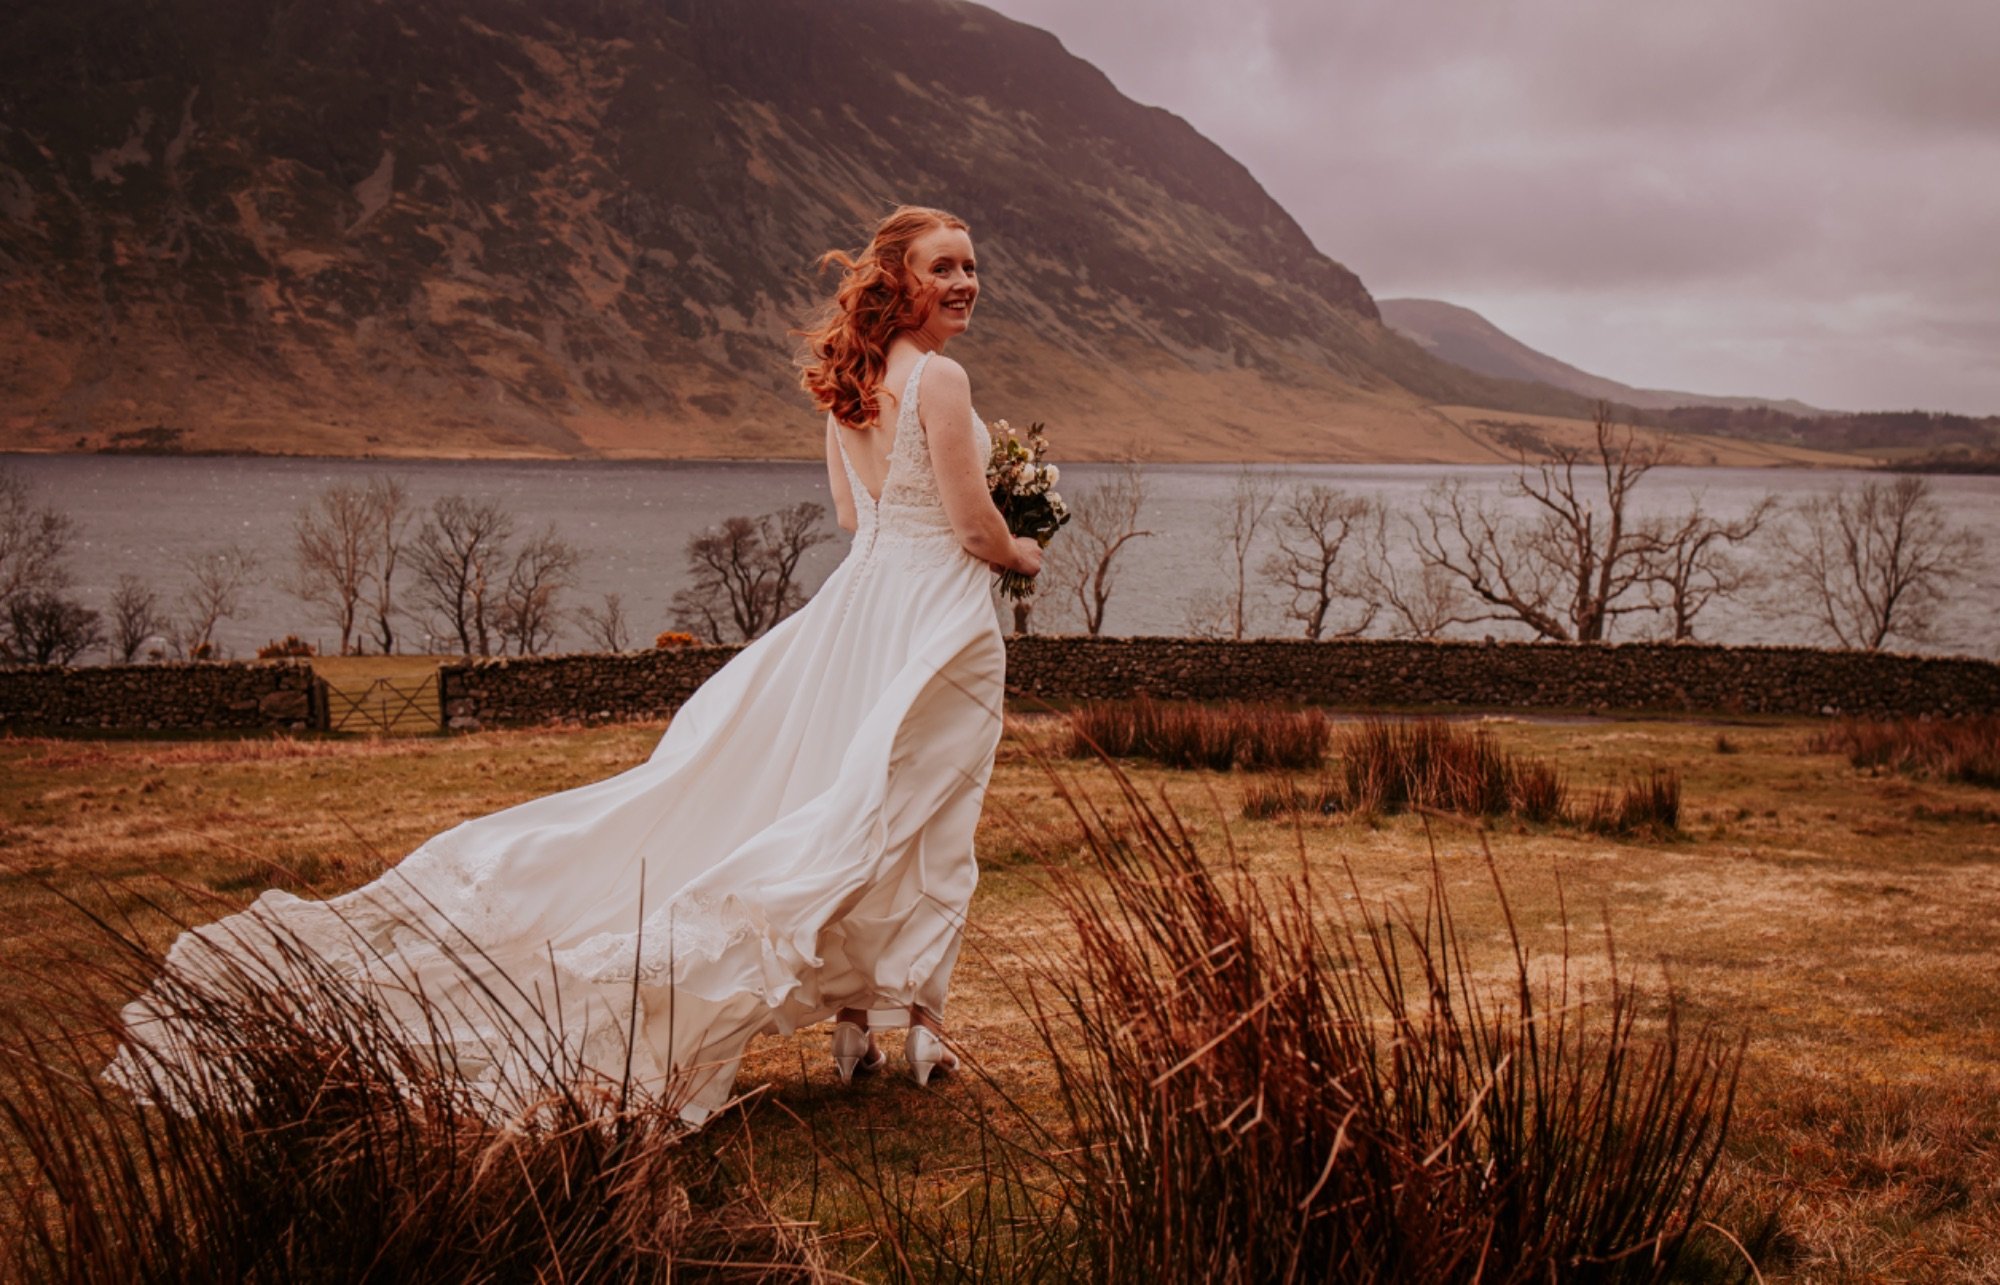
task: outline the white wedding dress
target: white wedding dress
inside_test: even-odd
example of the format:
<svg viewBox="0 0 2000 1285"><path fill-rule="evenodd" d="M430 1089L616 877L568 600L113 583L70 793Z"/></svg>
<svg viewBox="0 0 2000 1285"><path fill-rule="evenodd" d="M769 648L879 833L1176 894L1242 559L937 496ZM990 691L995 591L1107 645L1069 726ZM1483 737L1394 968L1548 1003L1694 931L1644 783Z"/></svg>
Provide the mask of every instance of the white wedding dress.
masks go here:
<svg viewBox="0 0 2000 1285"><path fill-rule="evenodd" d="M991 568L962 549L941 504L917 407L924 356L903 390L882 496L874 501L840 451L859 517L851 551L810 602L730 661L686 702L647 761L608 779L467 821L427 841L374 883L322 903L268 890L247 910L183 934L170 951L167 970L185 980L266 967L277 985L293 941L366 987L411 1042L443 1051L503 1116L534 1092L537 1041L561 1048L569 1065L618 1084L628 1063L638 1086L673 1095L696 1124L729 1099L738 1061L752 1036L821 1020L844 1006L879 1010L879 1024L903 1022L912 1003L942 1015L976 874L972 842L1000 731L1005 652L993 609ZM188 1052L152 991L125 1008L125 1043L106 1075L140 1093ZM534 1040L505 1037L514 1022Z"/></svg>

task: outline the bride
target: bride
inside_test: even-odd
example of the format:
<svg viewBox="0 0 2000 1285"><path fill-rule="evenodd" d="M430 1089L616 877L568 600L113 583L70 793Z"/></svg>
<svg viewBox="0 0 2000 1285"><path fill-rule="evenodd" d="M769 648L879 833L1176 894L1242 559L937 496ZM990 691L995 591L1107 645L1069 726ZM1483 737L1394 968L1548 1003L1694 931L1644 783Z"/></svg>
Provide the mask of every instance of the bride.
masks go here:
<svg viewBox="0 0 2000 1285"><path fill-rule="evenodd" d="M972 407L966 371L939 350L968 327L980 287L967 224L939 210L904 206L884 218L864 251L822 257L844 270L836 298L809 341L803 384L826 415L825 452L839 524L854 535L849 554L807 605L734 657L683 705L647 761L611 778L473 819L430 839L372 884L320 903L270 889L245 911L183 934L168 953L167 972L179 985L280 985L300 951L359 985L404 1039L444 1056L500 1115L515 1113L551 1064L617 1083L627 1072L697 1125L729 1100L738 1062L751 1037L833 1018L832 1053L841 1079L880 1063L875 1027L909 1024L905 1053L917 1082L955 1064L940 1026L977 870L971 846L1000 731L1004 652L991 597L992 568L1038 573L1040 546L1010 535L984 483L990 440ZM199 1057L196 1040L174 1020L164 981L125 1008L125 1042L106 1075L142 1095L167 1096Z"/></svg>

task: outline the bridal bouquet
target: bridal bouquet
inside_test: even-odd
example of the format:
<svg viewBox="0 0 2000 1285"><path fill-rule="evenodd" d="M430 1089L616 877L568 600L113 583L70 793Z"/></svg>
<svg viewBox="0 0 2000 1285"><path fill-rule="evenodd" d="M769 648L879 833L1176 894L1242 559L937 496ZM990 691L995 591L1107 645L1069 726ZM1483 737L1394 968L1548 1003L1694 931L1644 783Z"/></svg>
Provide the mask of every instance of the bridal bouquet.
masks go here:
<svg viewBox="0 0 2000 1285"><path fill-rule="evenodd" d="M1043 423L1031 424L1024 440L1003 419L993 423L994 446L986 468L986 478L994 503L1006 520L1011 535L1031 537L1045 548L1058 530L1070 519L1070 512L1054 488L1060 473L1055 465L1042 462L1047 446ZM1025 599L1034 593L1034 579L1011 570L1000 572L999 587L1003 596L1013 600Z"/></svg>

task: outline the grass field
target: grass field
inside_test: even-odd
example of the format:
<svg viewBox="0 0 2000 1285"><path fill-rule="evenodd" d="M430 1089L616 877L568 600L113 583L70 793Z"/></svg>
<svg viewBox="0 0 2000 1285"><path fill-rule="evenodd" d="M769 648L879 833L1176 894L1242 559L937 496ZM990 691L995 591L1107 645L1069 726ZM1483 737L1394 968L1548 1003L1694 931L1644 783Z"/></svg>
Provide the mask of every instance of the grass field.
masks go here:
<svg viewBox="0 0 2000 1285"><path fill-rule="evenodd" d="M1169 800L1208 854L1231 851L1250 872L1353 869L1360 904L1421 898L1436 858L1468 944L1500 965L1502 917L1481 848L1489 845L1523 934L1539 951L1559 951L1567 924L1575 968L1602 967L1607 930L1623 970L1748 1040L1718 1222L1745 1237L1769 1216L1779 1228L1759 1267L1769 1281L2000 1280L2000 809L1995 790L1856 770L1835 754L1810 752L1808 723L1497 721L1486 723L1506 750L1552 757L1578 789L1617 784L1657 767L1676 768L1684 785L1681 835L1622 842L1570 829L1501 822L1484 833L1469 823L1413 816L1247 821L1238 814L1248 775L1125 764L1134 781ZM587 730L487 732L451 738L197 741L0 739L0 957L10 1011L30 1014L70 982L43 967L64 950L96 950L93 935L55 893L135 880L184 911L195 903L172 883L245 901L271 884L333 892L363 882L425 837L464 818L608 775L643 759L661 727L635 724ZM1059 731L1047 718L1010 718L980 832L981 882L951 1012L954 1031L1007 1093L1034 1108L1051 1103L1053 1087L1015 993L1026 960L1060 945L1040 863L1077 863L1076 826L1048 773ZM846 1271L875 1275L860 1199L819 1174L814 1137L868 1136L888 1163L934 1172L977 1162L959 1122L972 1079L925 1093L896 1076L840 1087L818 1030L753 1046L738 1088L763 1086L739 1141L780 1210L819 1223ZM1054 767L1084 797L1109 798L1115 782L1101 763Z"/></svg>
<svg viewBox="0 0 2000 1285"><path fill-rule="evenodd" d="M456 656L397 655L316 656L309 658L315 672L333 686L350 689L365 688L377 679L385 678L404 683L434 677L440 664L460 658Z"/></svg>

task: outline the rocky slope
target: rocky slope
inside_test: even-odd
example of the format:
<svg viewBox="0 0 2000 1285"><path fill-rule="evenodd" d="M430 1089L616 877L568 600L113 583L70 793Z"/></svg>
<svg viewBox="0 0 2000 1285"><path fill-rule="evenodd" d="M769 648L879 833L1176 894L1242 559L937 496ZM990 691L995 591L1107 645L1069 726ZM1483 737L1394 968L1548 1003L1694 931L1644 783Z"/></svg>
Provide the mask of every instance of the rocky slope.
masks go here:
<svg viewBox="0 0 2000 1285"><path fill-rule="evenodd" d="M979 321L962 348L986 415L1052 420L1070 457L1139 450L1158 458L1456 458L1468 449L1462 430L1424 408L1438 401L1573 414L1580 398L1461 370L1387 329L1356 275L1319 252L1242 167L1171 113L1133 103L1050 35L957 0L296 0L117 1L90 6L26 0L0 22L0 448L256 450L389 455L802 456L818 451L817 423L794 388L792 329L810 316L824 286L812 269L818 251L852 243L895 200L946 204L971 221L988 278Z"/></svg>

